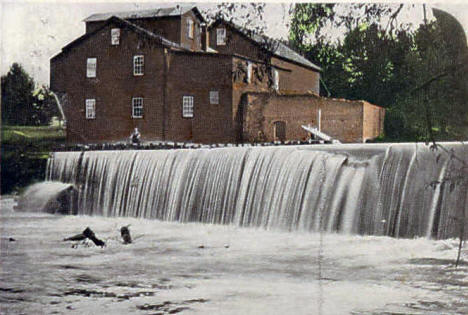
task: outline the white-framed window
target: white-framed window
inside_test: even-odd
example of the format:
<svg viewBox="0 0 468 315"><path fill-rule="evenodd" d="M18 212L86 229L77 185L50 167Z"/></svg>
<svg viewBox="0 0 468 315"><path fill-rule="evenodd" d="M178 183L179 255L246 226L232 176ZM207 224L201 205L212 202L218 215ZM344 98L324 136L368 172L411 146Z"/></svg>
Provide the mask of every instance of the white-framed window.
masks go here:
<svg viewBox="0 0 468 315"><path fill-rule="evenodd" d="M217 28L217 38L217 45L225 45L226 43L226 29L224 28Z"/></svg>
<svg viewBox="0 0 468 315"><path fill-rule="evenodd" d="M279 89L279 73L277 69L272 69L273 73L273 87L277 92Z"/></svg>
<svg viewBox="0 0 468 315"><path fill-rule="evenodd" d="M85 102L86 115L86 119L95 119L95 110L96 100L94 99L86 99Z"/></svg>
<svg viewBox="0 0 468 315"><path fill-rule="evenodd" d="M210 101L210 104L219 104L219 91L210 91L209 97Z"/></svg>
<svg viewBox="0 0 468 315"><path fill-rule="evenodd" d="M132 98L132 118L143 118L143 98L141 97L136 97Z"/></svg>
<svg viewBox="0 0 468 315"><path fill-rule="evenodd" d="M111 44L114 45L119 45L120 41L120 28L112 28L111 31Z"/></svg>
<svg viewBox="0 0 468 315"><path fill-rule="evenodd" d="M187 37L191 39L195 38L194 37L194 23L192 19L187 19L186 21L187 33Z"/></svg>
<svg viewBox="0 0 468 315"><path fill-rule="evenodd" d="M183 96L182 109L182 116L185 118L193 118L194 110L194 97L192 96Z"/></svg>
<svg viewBox="0 0 468 315"><path fill-rule="evenodd" d="M97 58L87 58L87 63L86 74L87 78L94 78L96 77L97 63Z"/></svg>
<svg viewBox="0 0 468 315"><path fill-rule="evenodd" d="M144 74L144 56L142 55L135 55L133 59L133 64L134 76L140 76Z"/></svg>
<svg viewBox="0 0 468 315"><path fill-rule="evenodd" d="M251 83L252 77L252 69L253 67L252 62L248 62L247 65L247 83Z"/></svg>

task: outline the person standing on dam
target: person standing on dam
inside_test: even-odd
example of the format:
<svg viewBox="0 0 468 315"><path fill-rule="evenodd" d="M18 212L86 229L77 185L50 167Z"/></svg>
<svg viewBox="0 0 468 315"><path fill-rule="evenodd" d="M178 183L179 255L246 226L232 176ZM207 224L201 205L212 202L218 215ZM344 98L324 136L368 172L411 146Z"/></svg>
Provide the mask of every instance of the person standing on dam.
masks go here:
<svg viewBox="0 0 468 315"><path fill-rule="evenodd" d="M140 139L141 135L137 127L136 129L135 127L134 131L130 137L130 138L132 145L139 145L140 143Z"/></svg>

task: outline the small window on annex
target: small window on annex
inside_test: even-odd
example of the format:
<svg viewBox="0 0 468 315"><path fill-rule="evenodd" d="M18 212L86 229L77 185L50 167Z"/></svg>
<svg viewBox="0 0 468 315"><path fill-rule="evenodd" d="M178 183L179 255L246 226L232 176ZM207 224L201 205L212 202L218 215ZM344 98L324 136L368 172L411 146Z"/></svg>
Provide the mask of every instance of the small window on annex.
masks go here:
<svg viewBox="0 0 468 315"><path fill-rule="evenodd" d="M144 56L142 55L135 55L133 59L134 72L134 76L140 76L144 74Z"/></svg>
<svg viewBox="0 0 468 315"><path fill-rule="evenodd" d="M95 108L96 100L94 99L86 99L85 104L86 119L95 119Z"/></svg>
<svg viewBox="0 0 468 315"><path fill-rule="evenodd" d="M182 116L185 118L193 118L194 112L194 97L192 96L183 96L182 111Z"/></svg>
<svg viewBox="0 0 468 315"><path fill-rule="evenodd" d="M215 31L217 31L217 38L216 36L217 41L217 45L226 45L226 29L224 28L219 28Z"/></svg>
<svg viewBox="0 0 468 315"><path fill-rule="evenodd" d="M195 38L194 37L194 23L192 19L187 19L186 23L187 29L187 37L191 39Z"/></svg>
<svg viewBox="0 0 468 315"><path fill-rule="evenodd" d="M119 45L120 41L120 28L112 28L111 31L111 44L114 45Z"/></svg>
<svg viewBox="0 0 468 315"><path fill-rule="evenodd" d="M210 91L209 97L210 101L210 104L219 104L219 91Z"/></svg>
<svg viewBox="0 0 468 315"><path fill-rule="evenodd" d="M87 58L87 63L86 74L87 78L94 78L96 77L97 63L97 58Z"/></svg>
<svg viewBox="0 0 468 315"><path fill-rule="evenodd" d="M143 98L141 97L136 97L132 98L132 118L143 118Z"/></svg>

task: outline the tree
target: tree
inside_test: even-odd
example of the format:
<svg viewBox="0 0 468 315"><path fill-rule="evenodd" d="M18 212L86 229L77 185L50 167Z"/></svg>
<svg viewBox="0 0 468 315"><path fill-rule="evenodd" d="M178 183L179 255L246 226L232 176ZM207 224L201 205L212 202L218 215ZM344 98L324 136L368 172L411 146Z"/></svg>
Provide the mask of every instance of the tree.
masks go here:
<svg viewBox="0 0 468 315"><path fill-rule="evenodd" d="M1 88L2 90L1 95L2 103L1 107L2 113L2 123L10 124L27 125L29 124L29 117L33 110L33 93L35 84L33 79L27 74L21 65L17 63L13 63L8 73L1 78Z"/></svg>
<svg viewBox="0 0 468 315"><path fill-rule="evenodd" d="M1 107L2 113L2 123L14 125L32 125L36 126L49 124L53 116L60 116L57 103L51 91L45 85L35 90L35 85L34 81L18 63L13 63L8 73L1 78L1 84L2 94L1 92L2 103Z"/></svg>
<svg viewBox="0 0 468 315"><path fill-rule="evenodd" d="M412 107L420 113L428 113L413 118L426 131L425 137L431 141L440 140L464 140L468 135L468 107L466 106L468 97L468 87L466 83L468 79L468 50L466 38L463 29L454 18L440 10L433 10L437 19L430 23L426 23L419 28L415 35L415 42L417 49L413 51L411 56L412 64L411 72L414 78L414 84L406 100L406 104L408 108Z"/></svg>
<svg viewBox="0 0 468 315"><path fill-rule="evenodd" d="M364 4L296 4L290 31L290 39L294 47L301 50L308 59L322 66L323 72L322 80L332 96L350 99L363 99L386 108L385 130L386 140L399 141L425 140L427 135L426 120L426 110L432 116L430 132L438 139L464 139L468 134L468 108L465 104L468 98L466 82L468 78L466 68L468 61L466 50L466 39L463 35L463 31L456 28L451 21L438 11L434 11L435 21L415 27L411 25L398 23L398 16L404 5ZM341 38L333 39L326 35L333 30L339 30L344 34ZM420 87L424 87L423 92L414 93Z"/></svg>
<svg viewBox="0 0 468 315"><path fill-rule="evenodd" d="M35 125L46 125L50 124L52 117L57 117L62 120L61 112L59 111L57 102L53 94L48 87L42 86L33 92L34 101L33 106L33 111L30 118L30 124Z"/></svg>

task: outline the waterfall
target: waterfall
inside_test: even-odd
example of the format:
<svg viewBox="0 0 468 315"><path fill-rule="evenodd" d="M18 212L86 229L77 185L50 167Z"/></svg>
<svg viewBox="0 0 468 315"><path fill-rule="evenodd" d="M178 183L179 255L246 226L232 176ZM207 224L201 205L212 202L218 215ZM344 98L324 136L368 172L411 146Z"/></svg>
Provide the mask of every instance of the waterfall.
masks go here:
<svg viewBox="0 0 468 315"><path fill-rule="evenodd" d="M64 152L56 152L50 157L47 174L48 179L72 184L79 190L78 213L87 215L128 216L173 221L236 225L295 231L322 231L361 234L386 235L398 237L414 237L418 236L444 238L456 236L456 224L452 218L467 210L467 187L462 185L448 186L443 179L458 169L457 160L441 150L433 152L425 144L360 144L356 145L327 145L221 148L211 149L147 150ZM448 143L443 145L463 160L468 161L468 150L465 144ZM438 180L438 185L429 184Z"/></svg>

